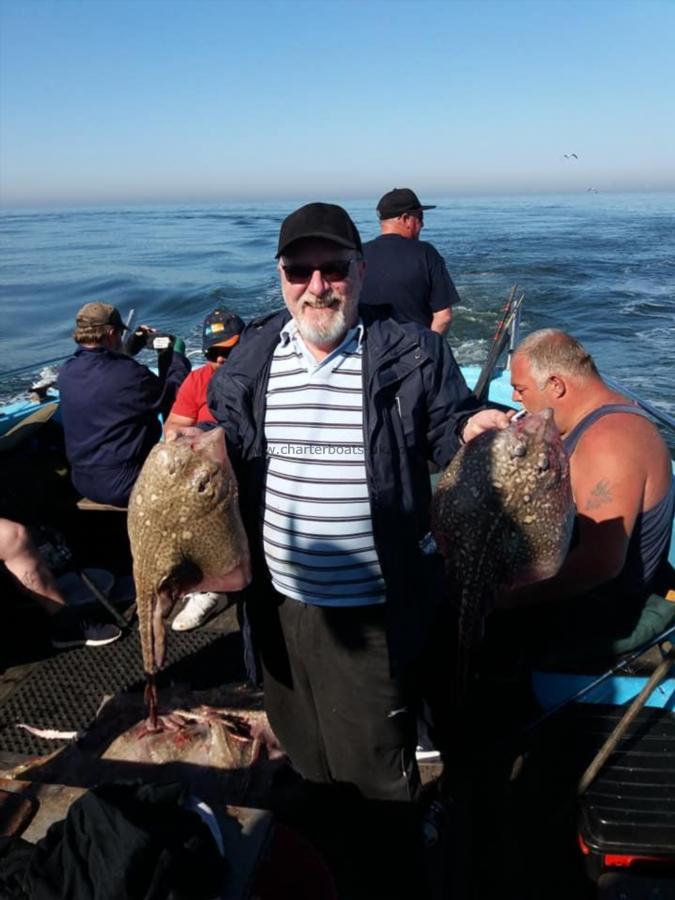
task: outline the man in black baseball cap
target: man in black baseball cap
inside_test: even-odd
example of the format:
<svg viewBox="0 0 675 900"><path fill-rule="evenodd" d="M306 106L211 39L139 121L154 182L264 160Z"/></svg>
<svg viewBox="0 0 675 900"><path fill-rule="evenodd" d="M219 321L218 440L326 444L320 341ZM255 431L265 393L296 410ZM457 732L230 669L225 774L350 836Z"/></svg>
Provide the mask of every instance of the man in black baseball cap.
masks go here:
<svg viewBox="0 0 675 900"><path fill-rule="evenodd" d="M341 206L325 203L310 203L291 213L282 223L276 256L279 260L282 293L297 330L308 349L319 360L330 354L355 324L357 319L357 306L365 269L360 234L347 212Z"/></svg>
<svg viewBox="0 0 675 900"><path fill-rule="evenodd" d="M209 385L208 406L227 437L228 451L237 475L243 516L254 560L254 582L243 599L262 666L266 712L296 771L315 783L353 785L362 796L413 812L408 804L420 788L415 752L418 666L425 655L444 588L442 559L421 549L428 527L430 496L428 460L443 468L458 447L460 428L467 439L487 427L507 424L503 412L478 410L446 343L430 331L358 305L365 269L359 232L347 212L334 204L312 202L290 213L281 225L276 254L285 309L254 321L246 328L228 362L215 373ZM418 896L419 878L410 880L410 849L396 852L405 829L396 829L395 817L386 821L386 861L369 852L368 861L379 884L364 896L395 896L404 882L407 896Z"/></svg>
<svg viewBox="0 0 675 900"><path fill-rule="evenodd" d="M285 218L281 226L276 257L278 258L297 241L310 238L323 239L345 248L355 250L361 255L362 247L360 236L356 227L346 211L338 205L317 202L308 204L298 209Z"/></svg>
<svg viewBox="0 0 675 900"><path fill-rule="evenodd" d="M395 188L382 196L377 205L381 236L365 244L363 249L368 268L360 302L368 304L385 304L392 307L392 314L400 321L416 322L443 335L448 331L452 317L452 306L459 302L459 297L447 270L444 260L431 244L418 240L424 224L424 210L435 209L435 205L421 203L415 192L408 188Z"/></svg>
<svg viewBox="0 0 675 900"><path fill-rule="evenodd" d="M203 352L208 361L215 361L216 351L221 350L229 350L236 345L245 326L243 320L235 313L227 309L217 308L207 315L203 324L202 347Z"/></svg>
<svg viewBox="0 0 675 900"><path fill-rule="evenodd" d="M416 194L410 188L395 188L384 195L377 204L377 211L380 219L390 219L399 217L408 214L416 214L422 211L436 208L436 205L425 205L421 204Z"/></svg>
<svg viewBox="0 0 675 900"><path fill-rule="evenodd" d="M213 376L218 369L227 362L230 354L239 341L245 326L244 321L233 311L219 307L212 311L205 317L202 328L202 351L207 363L190 372L181 385L164 428L165 438L182 428L204 423L213 423L215 420L209 410L207 400L208 387ZM174 630L180 630L174 624Z"/></svg>

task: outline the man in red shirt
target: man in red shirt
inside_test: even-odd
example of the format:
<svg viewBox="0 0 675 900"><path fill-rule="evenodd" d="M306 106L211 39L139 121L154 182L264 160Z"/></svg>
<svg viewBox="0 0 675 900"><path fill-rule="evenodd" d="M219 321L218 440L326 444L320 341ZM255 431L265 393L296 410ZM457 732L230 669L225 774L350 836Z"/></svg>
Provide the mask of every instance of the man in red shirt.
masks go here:
<svg viewBox="0 0 675 900"><path fill-rule="evenodd" d="M187 376L181 385L170 413L165 425L165 437L171 432L181 427L191 426L199 423L215 421L207 406L207 392L209 381L218 367L225 363L229 354L238 341L244 326L243 320L230 310L216 309L204 319L203 332L203 352L207 361L206 365L195 369Z"/></svg>
<svg viewBox="0 0 675 900"><path fill-rule="evenodd" d="M215 421L207 405L207 391L210 380L217 368L225 363L229 354L238 341L244 326L243 320L232 311L217 308L205 318L203 328L203 351L207 361L205 365L193 370L182 383L173 406L165 424L165 437L178 428ZM185 595L185 605L173 621L172 628L177 631L190 630L202 624L216 609L225 595L214 592L193 592Z"/></svg>

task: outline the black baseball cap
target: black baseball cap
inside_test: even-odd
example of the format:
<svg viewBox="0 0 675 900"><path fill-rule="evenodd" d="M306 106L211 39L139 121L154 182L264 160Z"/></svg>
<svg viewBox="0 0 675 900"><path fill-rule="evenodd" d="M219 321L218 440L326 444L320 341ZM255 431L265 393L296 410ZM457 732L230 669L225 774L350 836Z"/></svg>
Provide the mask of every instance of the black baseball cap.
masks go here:
<svg viewBox="0 0 675 900"><path fill-rule="evenodd" d="M285 218L281 226L276 258L280 257L293 242L306 238L323 238L344 247L362 252L362 244L358 230L348 214L343 208L337 205L317 202L308 204L294 211Z"/></svg>
<svg viewBox="0 0 675 900"><path fill-rule="evenodd" d="M417 196L411 189L405 188L395 188L382 196L378 203L376 208L380 219L384 219L395 218L404 214L420 210L424 210L436 208L436 205L425 205L421 204Z"/></svg>
<svg viewBox="0 0 675 900"><path fill-rule="evenodd" d="M212 346L232 347L238 342L239 337L245 326L244 321L235 313L229 310L217 308L204 319L203 330L202 349L205 354Z"/></svg>

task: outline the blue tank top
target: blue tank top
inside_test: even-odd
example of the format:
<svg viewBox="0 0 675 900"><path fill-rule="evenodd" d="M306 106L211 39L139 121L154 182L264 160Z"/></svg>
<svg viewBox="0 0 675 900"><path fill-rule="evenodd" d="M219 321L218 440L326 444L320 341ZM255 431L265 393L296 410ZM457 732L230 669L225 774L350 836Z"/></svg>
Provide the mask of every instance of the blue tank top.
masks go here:
<svg viewBox="0 0 675 900"><path fill-rule="evenodd" d="M647 590L659 567L668 558L675 507L675 480L671 480L670 489L656 505L637 516L628 547L625 565L619 576L611 582L611 589L632 594L636 592L643 593ZM607 414L616 413L629 413L649 419L648 415L636 404L605 404L594 410L578 423L563 439L563 445L571 457L583 433L596 421Z"/></svg>

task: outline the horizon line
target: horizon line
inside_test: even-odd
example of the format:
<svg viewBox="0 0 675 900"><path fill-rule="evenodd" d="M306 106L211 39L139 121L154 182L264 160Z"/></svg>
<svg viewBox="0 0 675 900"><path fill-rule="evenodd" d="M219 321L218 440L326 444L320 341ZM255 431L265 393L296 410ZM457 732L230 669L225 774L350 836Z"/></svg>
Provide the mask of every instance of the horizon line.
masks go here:
<svg viewBox="0 0 675 900"><path fill-rule="evenodd" d="M246 204L269 205L287 202L300 202L303 198L298 192L288 193L269 198L251 195L233 195L217 198L155 198L126 198L122 199L100 198L69 200L65 199L55 200L16 200L6 205L0 197L0 215L25 210L50 210L159 206L180 206L237 205ZM675 193L675 184L655 187L650 186L615 188L599 188L553 189L519 190L511 189L483 191L417 191L437 199L485 199L489 198L566 196L644 194L664 194ZM361 201L368 200L380 195L360 191L353 193L330 194L326 191L323 196L342 201Z"/></svg>

